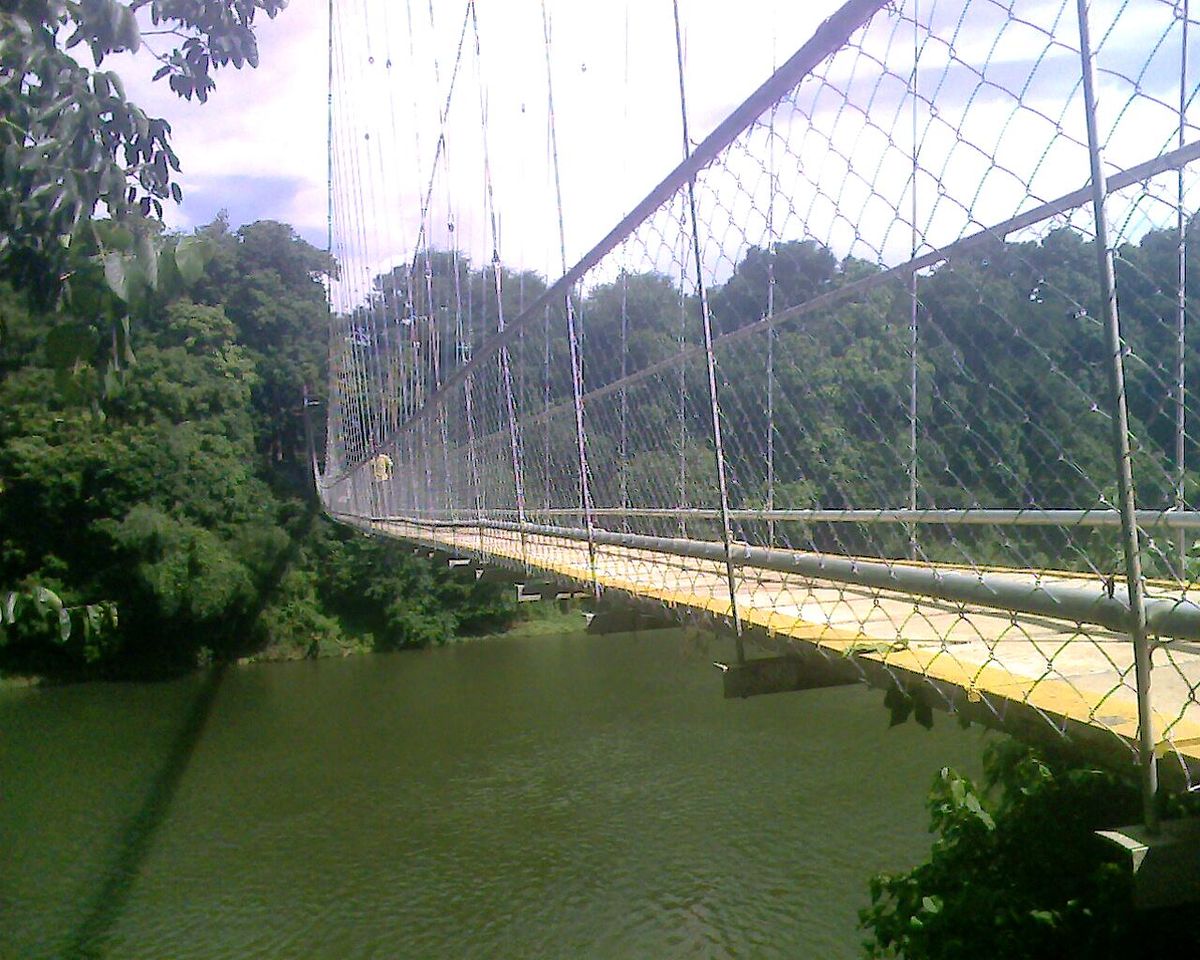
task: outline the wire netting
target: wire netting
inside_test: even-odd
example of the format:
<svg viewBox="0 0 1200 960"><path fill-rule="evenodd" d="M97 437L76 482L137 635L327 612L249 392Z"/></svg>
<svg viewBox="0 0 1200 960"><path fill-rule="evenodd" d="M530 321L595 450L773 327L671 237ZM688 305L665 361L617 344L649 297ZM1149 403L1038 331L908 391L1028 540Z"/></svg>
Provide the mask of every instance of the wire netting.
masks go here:
<svg viewBox="0 0 1200 960"><path fill-rule="evenodd" d="M607 237L569 269L563 225L573 210L623 210L622 178L588 177L574 193L561 189L573 159L615 170L639 145L615 127L593 131L586 159L561 135L586 108L555 87L566 62L543 4L528 30L536 32L541 74L497 42L471 3L451 22L380 23L389 4L364 0L360 9L337 14L332 178L334 251L343 265L334 289L328 432L321 487L328 511L397 535L705 611L780 649L800 646L845 659L875 683L895 683L947 707L1016 730L1063 736L1096 753L1146 764L1148 745L1170 761L1164 766L1189 786L1200 762L1196 337L1189 337L1199 283L1195 15L1184 1L1092 2L1085 15L1092 55L1083 54L1077 0L851 0L701 144L680 136L657 155L661 173L685 158ZM686 82L721 65L687 59L688 22L655 22L674 111L656 119L679 134ZM1120 348L1106 338L1105 251L1114 261ZM609 75L624 75L623 97L651 99L643 87L630 90L630 17ZM1140 608L1150 624L1143 632L1152 673L1138 678ZM1123 500L1119 466L1127 443L1134 487ZM1108 183L1098 208L1091 190L1094 159ZM1094 62L1095 102L1089 106L1084 77ZM1122 530L1122 509L1137 509L1135 530ZM510 124L496 105L521 100Z"/></svg>

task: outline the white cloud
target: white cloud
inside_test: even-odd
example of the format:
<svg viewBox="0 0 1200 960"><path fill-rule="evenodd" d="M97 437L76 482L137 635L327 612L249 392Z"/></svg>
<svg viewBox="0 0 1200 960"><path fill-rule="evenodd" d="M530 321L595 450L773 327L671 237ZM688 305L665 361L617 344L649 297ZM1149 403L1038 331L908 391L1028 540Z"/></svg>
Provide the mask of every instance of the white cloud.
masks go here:
<svg viewBox="0 0 1200 960"><path fill-rule="evenodd" d="M128 95L150 114L165 117L173 126L173 144L184 165L180 179L186 195L182 207L166 210L168 224L185 228L207 220L222 207L253 209L259 215L291 223L311 238L325 237L327 46L325 5L309 0L295 0L274 21L263 18L259 27L260 65L257 69L224 68L216 72L217 88L206 104L181 100L168 89L165 81L150 82L157 63L146 52L114 59L114 67L125 77ZM259 181L262 195L222 197L223 184L241 177ZM271 189L271 184L290 183L288 190ZM149 43L158 48L160 38L149 38Z"/></svg>
<svg viewBox="0 0 1200 960"><path fill-rule="evenodd" d="M162 82L149 81L157 64L148 53L113 58L131 97L152 115L168 118L183 166L184 204L166 211L167 223L183 229L207 220L222 206L290 222L313 240L324 236L326 220L327 6L314 0L294 0L274 21L263 18L258 28L261 62L257 70L222 69L216 73L217 89L206 104L182 101ZM549 0L558 132L564 191L572 213L567 222L569 258L589 246L676 162L680 153L673 25L669 4L594 4ZM557 238L530 237L514 225L531 203L546 207L549 170L546 154L545 61L539 0L478 4L491 125L493 174L506 235L523 250L518 257L545 270L558 261ZM408 153L388 156L390 178L407 180L402 191L390 187L389 199L418 207L417 167L426 179L438 130L437 111L445 94L465 3L435 3L433 30L425 4L412 5L413 45L409 46L407 12L392 0L335 7L348 69L364 80L370 66L380 75L390 55L393 77L404 76L404 89L358 90L356 96L376 110L383 125L401 124ZM706 0L683 0L694 139L698 139L768 74L780 50L785 57L837 3L790 4L777 0L743 0L734 19L725 4ZM474 176L480 160L458 148L450 160ZM478 198L458 204L464 224L480 220ZM473 77L460 76L458 101L478 97ZM442 87L436 89L431 70L437 51ZM387 213L400 221L414 218L392 206ZM418 106L417 130L413 131L413 98ZM424 157L411 156L419 139ZM148 38L151 45L164 49L161 38ZM256 181L258 193L244 193Z"/></svg>

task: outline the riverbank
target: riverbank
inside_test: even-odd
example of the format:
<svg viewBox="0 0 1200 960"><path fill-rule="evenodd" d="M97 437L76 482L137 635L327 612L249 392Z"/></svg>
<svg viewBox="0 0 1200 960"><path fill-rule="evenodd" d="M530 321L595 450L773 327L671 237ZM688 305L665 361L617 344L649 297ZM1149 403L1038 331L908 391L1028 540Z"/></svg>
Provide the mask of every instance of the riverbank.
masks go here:
<svg viewBox="0 0 1200 960"><path fill-rule="evenodd" d="M553 603L531 603L521 607L521 618L505 630L454 637L450 644L491 641L502 639L519 640L583 632L589 622L582 607L575 604L565 610ZM306 643L301 640L272 644L252 654L234 660L239 666L257 663L281 663L312 659L334 659L384 652L377 649L374 638L370 633L346 634L343 640ZM71 676L34 673L0 673L0 690L82 683L92 680L137 679L78 673ZM213 661L206 659L197 663L197 668L207 667Z"/></svg>

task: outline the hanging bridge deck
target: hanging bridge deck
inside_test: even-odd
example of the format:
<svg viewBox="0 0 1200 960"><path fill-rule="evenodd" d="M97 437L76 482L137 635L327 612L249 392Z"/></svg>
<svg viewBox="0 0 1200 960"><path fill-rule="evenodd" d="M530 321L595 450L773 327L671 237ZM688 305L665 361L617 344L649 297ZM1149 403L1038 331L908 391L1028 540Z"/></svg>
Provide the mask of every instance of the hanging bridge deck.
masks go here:
<svg viewBox="0 0 1200 960"><path fill-rule="evenodd" d="M1133 648L1128 636L1103 627L848 584L746 566L735 567L738 608L742 622L769 645L851 659L869 681L922 679L963 713L1007 730L1059 729L1075 740L1127 751L1137 737L1137 708ZM596 543L596 580L603 589L623 591L677 608L727 618L731 612L724 564L713 561ZM534 570L589 584L592 577L588 543L534 532L522 538L517 531L417 524L408 521L340 518L391 537L453 552L527 565ZM1155 728L1162 756L1172 755L1193 771L1200 769L1200 641L1174 640L1159 644L1153 670ZM1037 574L1038 580L1096 588L1095 577ZM1013 570L1000 576L1032 583L1036 575ZM1151 587L1151 596L1177 600L1180 595Z"/></svg>

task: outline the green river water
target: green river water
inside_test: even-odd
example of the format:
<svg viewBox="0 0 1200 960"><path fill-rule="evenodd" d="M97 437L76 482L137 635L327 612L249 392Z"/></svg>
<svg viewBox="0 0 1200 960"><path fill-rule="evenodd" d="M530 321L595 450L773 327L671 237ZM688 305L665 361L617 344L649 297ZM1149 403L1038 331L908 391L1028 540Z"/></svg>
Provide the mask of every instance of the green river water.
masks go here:
<svg viewBox="0 0 1200 960"><path fill-rule="evenodd" d="M722 641L666 631L603 637L576 635L468 642L428 652L234 668L163 684L102 684L0 692L0 956L7 958L337 958L848 958L860 955L856 915L872 872L909 866L928 852L924 796L937 768L946 763L977 770L981 739L939 714L931 733L911 723L889 730L881 693L853 687L724 702L712 660L731 656Z"/></svg>

